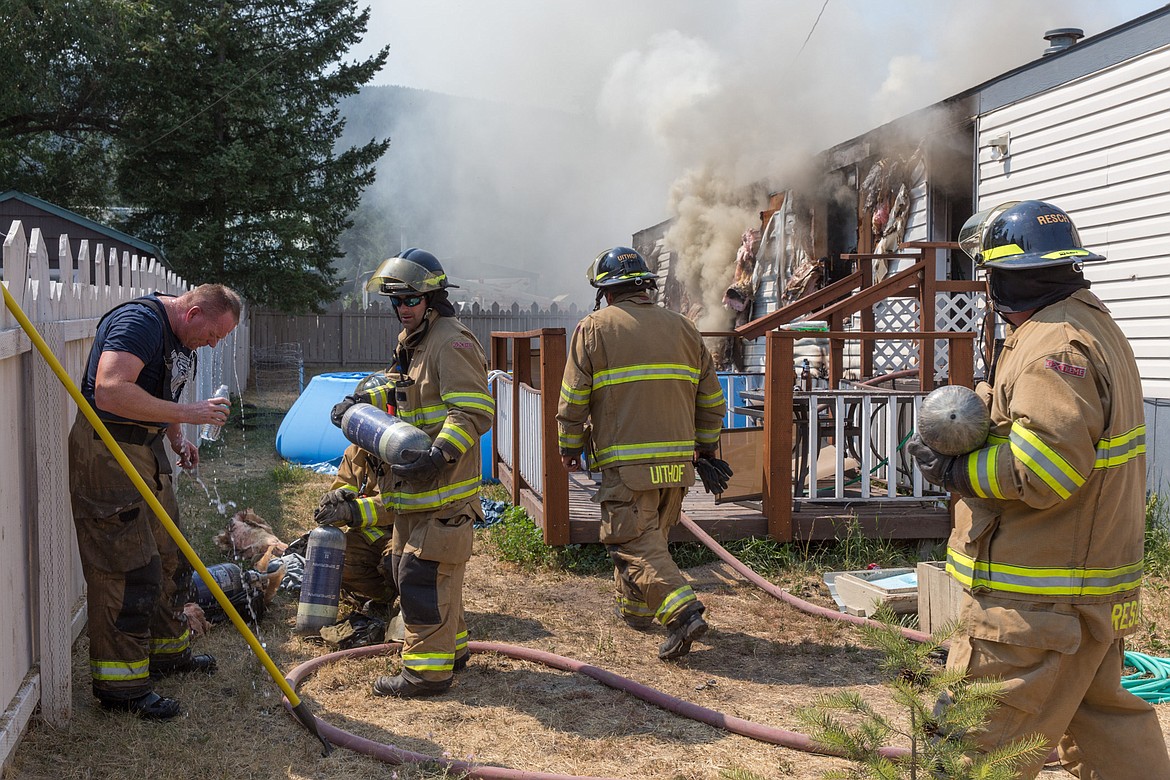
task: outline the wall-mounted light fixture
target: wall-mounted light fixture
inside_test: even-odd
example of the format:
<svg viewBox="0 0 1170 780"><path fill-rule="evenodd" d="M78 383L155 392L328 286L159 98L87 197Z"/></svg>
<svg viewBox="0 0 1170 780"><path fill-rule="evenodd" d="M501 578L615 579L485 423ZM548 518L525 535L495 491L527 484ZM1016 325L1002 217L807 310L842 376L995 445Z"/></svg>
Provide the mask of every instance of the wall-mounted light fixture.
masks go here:
<svg viewBox="0 0 1170 780"><path fill-rule="evenodd" d="M1003 159L1010 155L1010 132L1005 132L1000 135L990 139L984 148L990 148L992 151L992 159Z"/></svg>

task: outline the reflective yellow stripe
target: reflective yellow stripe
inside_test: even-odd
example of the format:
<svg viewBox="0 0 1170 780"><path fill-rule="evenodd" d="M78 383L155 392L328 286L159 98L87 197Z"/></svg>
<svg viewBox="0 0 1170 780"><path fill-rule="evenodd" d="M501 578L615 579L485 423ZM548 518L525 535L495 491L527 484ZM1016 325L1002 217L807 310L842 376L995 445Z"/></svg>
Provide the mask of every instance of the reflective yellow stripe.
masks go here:
<svg viewBox="0 0 1170 780"><path fill-rule="evenodd" d="M657 611L656 616L661 623L666 625L687 606L698 600L690 585L684 585L667 595Z"/></svg>
<svg viewBox="0 0 1170 780"><path fill-rule="evenodd" d="M455 644L456 654L461 650L466 649L468 644L468 632L465 630L456 634L456 640Z"/></svg>
<svg viewBox="0 0 1170 780"><path fill-rule="evenodd" d="M447 407L444 403L411 410L398 410L400 418L416 426L422 427L440 422L446 419L447 413Z"/></svg>
<svg viewBox="0 0 1170 780"><path fill-rule="evenodd" d="M1099 469L1116 468L1146 453L1145 426L1140 425L1135 428L1119 436L1101 439L1096 446L1096 460L1094 468Z"/></svg>
<svg viewBox="0 0 1170 780"><path fill-rule="evenodd" d="M443 428L436 437L436 441L443 440L451 443L456 449L461 454L467 451L474 443L474 438L450 420L447 420Z"/></svg>
<svg viewBox="0 0 1170 780"><path fill-rule="evenodd" d="M391 507L397 510L414 511L436 508L460 500L470 499L477 495L482 478L477 476L470 479L444 486L434 490L415 492L407 490L394 491L383 495L390 503Z"/></svg>
<svg viewBox="0 0 1170 780"><path fill-rule="evenodd" d="M90 662L92 680L109 681L131 681L149 678L149 659L144 659L130 662L94 660Z"/></svg>
<svg viewBox="0 0 1170 780"><path fill-rule="evenodd" d="M187 651L190 646L190 632L188 628L178 637L151 637L149 643L151 656L172 655L180 654Z"/></svg>
<svg viewBox="0 0 1170 780"><path fill-rule="evenodd" d="M574 450L579 450L583 447L584 439L584 432L573 434L561 431L558 435L558 445L561 449Z"/></svg>
<svg viewBox="0 0 1170 780"><path fill-rule="evenodd" d="M1084 484L1085 477L1046 444L1033 432L1017 421L1012 424L1011 435L1011 449L1014 456L1054 491L1061 499L1066 499L1078 488Z"/></svg>
<svg viewBox="0 0 1170 780"><path fill-rule="evenodd" d="M654 617L655 612L645 601L617 596L615 596L619 609L622 614L634 617L645 617L650 618Z"/></svg>
<svg viewBox="0 0 1170 780"><path fill-rule="evenodd" d="M378 520L377 513L377 507L378 499L371 497L360 497L352 501L359 510L360 520L357 528L365 529L377 525Z"/></svg>
<svg viewBox="0 0 1170 780"><path fill-rule="evenodd" d="M693 455L695 441L669 441L667 442L649 442L633 444L618 444L598 450L594 467L599 468L647 460L686 459Z"/></svg>
<svg viewBox="0 0 1170 780"><path fill-rule="evenodd" d="M960 467L965 468L968 480L977 497L984 498L1006 498L1001 489L998 482L998 459L1004 451L1004 444L984 448L960 457L966 460L965 464L960 463Z"/></svg>
<svg viewBox="0 0 1170 780"><path fill-rule="evenodd" d="M587 405L590 397L590 389L578 390L565 383L562 383L560 395L561 400L571 405Z"/></svg>
<svg viewBox="0 0 1170 780"><path fill-rule="evenodd" d="M370 404L383 409L387 406L390 398L390 394L393 388L388 385L382 385L364 391L368 399Z"/></svg>
<svg viewBox="0 0 1170 780"><path fill-rule="evenodd" d="M986 589L994 591L1051 596L1075 596L1108 595L1137 590L1141 584L1143 565L1141 561L1127 565L1109 568L1092 568L1032 567L985 561L978 561L952 548L948 548L947 570L958 582L971 589Z"/></svg>
<svg viewBox="0 0 1170 780"><path fill-rule="evenodd" d="M1007 244L1002 246L987 249L982 252L983 262L989 262L1005 256L1011 256L1024 254L1024 250L1017 244Z"/></svg>
<svg viewBox="0 0 1170 780"><path fill-rule="evenodd" d="M374 543L378 542L386 537L386 532L379 527L374 526L372 527L364 528L360 529L361 535L366 538L369 542Z"/></svg>
<svg viewBox="0 0 1170 780"><path fill-rule="evenodd" d="M490 395L474 392L453 392L441 395L445 404L449 407L465 408L485 412L489 414L494 414L495 408L494 400Z"/></svg>
<svg viewBox="0 0 1170 780"><path fill-rule="evenodd" d="M712 408L724 404L724 397L721 391L713 393L707 394L698 394L696 401L698 406L704 408Z"/></svg>
<svg viewBox="0 0 1170 780"><path fill-rule="evenodd" d="M638 381L657 381L661 380L674 381L682 380L694 384L698 384L699 372L698 368L683 364L639 364L600 371L593 375L593 388L598 389L608 386Z"/></svg>
<svg viewBox="0 0 1170 780"><path fill-rule="evenodd" d="M402 653L402 663L404 667L416 672L429 671L434 672L453 671L455 653Z"/></svg>
<svg viewBox="0 0 1170 780"><path fill-rule="evenodd" d="M700 443L707 444L718 442L720 438L721 428L705 429L699 427L696 431L696 441Z"/></svg>

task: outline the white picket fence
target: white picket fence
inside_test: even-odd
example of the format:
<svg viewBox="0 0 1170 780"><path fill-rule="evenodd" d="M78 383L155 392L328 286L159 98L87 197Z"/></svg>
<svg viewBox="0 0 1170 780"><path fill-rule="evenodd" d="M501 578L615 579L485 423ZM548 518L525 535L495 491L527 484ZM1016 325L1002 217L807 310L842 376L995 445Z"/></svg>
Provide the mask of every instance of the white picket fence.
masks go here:
<svg viewBox="0 0 1170 780"><path fill-rule="evenodd" d="M71 658L73 644L85 625L84 587L72 524L66 451L68 434L77 406L7 307L0 307L0 593L0 757L0 774L38 707L40 717L51 726L63 726L70 720L72 699ZM59 237L59 268L53 273L40 229L13 221L3 244L2 282L75 383L79 383L101 315L117 304L154 291L178 294L190 288L186 282L154 259L106 251L83 240L75 258L66 235ZM208 397L221 382L238 393L248 380L248 321L245 313L238 328L214 349L200 348L198 380L184 391L187 399ZM193 428L187 437L197 439Z"/></svg>

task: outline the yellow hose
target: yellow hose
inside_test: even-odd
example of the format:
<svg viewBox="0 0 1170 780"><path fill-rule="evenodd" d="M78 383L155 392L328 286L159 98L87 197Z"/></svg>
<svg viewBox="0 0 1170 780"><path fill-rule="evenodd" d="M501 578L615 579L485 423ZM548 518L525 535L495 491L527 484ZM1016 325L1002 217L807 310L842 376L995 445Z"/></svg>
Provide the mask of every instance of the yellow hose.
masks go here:
<svg viewBox="0 0 1170 780"><path fill-rule="evenodd" d="M10 293L6 285L0 284L7 307L78 406L79 410L86 416L120 466L206 585L238 631L248 643L267 671L294 709L298 709L298 718L307 729L321 740L328 751L330 746L318 732L313 717L302 707L300 698L272 660L169 515L138 473L96 412L82 394L44 340Z"/></svg>

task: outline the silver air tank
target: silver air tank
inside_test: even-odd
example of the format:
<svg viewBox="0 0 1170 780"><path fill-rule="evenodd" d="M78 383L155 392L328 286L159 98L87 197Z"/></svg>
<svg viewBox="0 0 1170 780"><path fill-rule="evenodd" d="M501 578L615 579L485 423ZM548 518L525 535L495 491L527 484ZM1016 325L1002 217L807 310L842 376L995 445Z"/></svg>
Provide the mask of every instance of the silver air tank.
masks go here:
<svg viewBox="0 0 1170 780"><path fill-rule="evenodd" d="M384 462L391 464L403 464L402 451L408 449L419 451L429 451L432 441L422 430L370 404L358 403L350 407L343 415L341 428L346 439L378 457Z"/></svg>
<svg viewBox="0 0 1170 780"><path fill-rule="evenodd" d="M337 623L338 609L346 546L345 533L337 527L326 525L317 527L309 535L305 558L304 577L300 593L295 629L297 634L315 634L323 627Z"/></svg>

